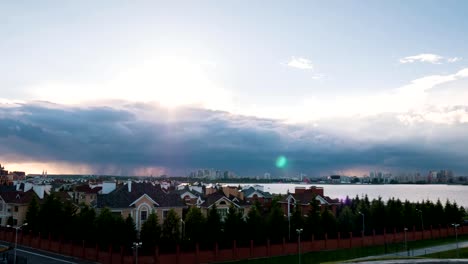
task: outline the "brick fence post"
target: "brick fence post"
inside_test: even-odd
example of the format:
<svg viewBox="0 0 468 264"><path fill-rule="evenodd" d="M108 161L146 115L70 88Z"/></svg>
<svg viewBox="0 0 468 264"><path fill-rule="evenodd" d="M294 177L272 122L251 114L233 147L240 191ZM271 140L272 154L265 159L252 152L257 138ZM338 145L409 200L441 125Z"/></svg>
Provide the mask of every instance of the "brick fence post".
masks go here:
<svg viewBox="0 0 468 264"><path fill-rule="evenodd" d="M251 241L250 239L250 257L253 257L253 245L254 247L253 243L254 244L252 239Z"/></svg>

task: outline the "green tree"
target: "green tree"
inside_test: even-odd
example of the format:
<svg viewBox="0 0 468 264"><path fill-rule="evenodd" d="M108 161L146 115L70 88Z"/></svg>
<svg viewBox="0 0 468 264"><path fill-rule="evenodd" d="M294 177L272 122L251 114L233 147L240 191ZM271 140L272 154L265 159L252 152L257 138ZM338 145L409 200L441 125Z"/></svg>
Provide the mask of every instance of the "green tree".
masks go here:
<svg viewBox="0 0 468 264"><path fill-rule="evenodd" d="M207 240L207 242L212 243L216 241L220 241L221 239L221 233L222 225L221 218L219 214L215 203L213 205L209 211L206 223L207 223L207 228L209 228L209 232L206 232Z"/></svg>
<svg viewBox="0 0 468 264"><path fill-rule="evenodd" d="M167 217L163 223L162 230L162 235L163 239L169 242L174 242L179 240L180 238L180 219L176 212L172 209L168 211Z"/></svg>
<svg viewBox="0 0 468 264"><path fill-rule="evenodd" d="M33 198L29 204L28 207L25 219L25 222L29 224L25 227L28 230L30 230L36 234L39 230L39 224L38 220L39 212L40 209L36 198L34 196Z"/></svg>
<svg viewBox="0 0 468 264"><path fill-rule="evenodd" d="M84 240L88 242L92 243L96 241L96 213L94 209L86 205L84 205L76 216L75 219L75 236L77 239Z"/></svg>
<svg viewBox="0 0 468 264"><path fill-rule="evenodd" d="M51 194L46 197L44 202L40 208L39 212L38 217L39 230L43 236L48 236L48 234L51 234L56 237L63 234L62 233L64 225L69 224L62 221L63 217L62 203L60 201L54 194Z"/></svg>
<svg viewBox="0 0 468 264"><path fill-rule="evenodd" d="M242 215L238 212L234 205L231 204L230 209L229 207L228 213L225 219L224 226L224 236L228 242L234 240L239 240L243 238L243 234L244 232L243 228L244 220L242 219Z"/></svg>
<svg viewBox="0 0 468 264"><path fill-rule="evenodd" d="M264 219L260 213L259 209L256 205L252 206L248 213L246 222L247 230L248 233L250 237L250 239L252 239L257 243L264 243L265 237L265 223Z"/></svg>
<svg viewBox="0 0 468 264"><path fill-rule="evenodd" d="M321 211L321 207L320 202L316 199L316 195L311 199L310 204L310 208L304 221L305 221L304 236L308 238L310 238L313 234L315 238L319 238L318 237L322 231L322 229L320 225ZM350 199L346 200L345 201L350 203L351 205Z"/></svg>
<svg viewBox="0 0 468 264"><path fill-rule="evenodd" d="M354 230L355 230L355 220L356 216L351 210L348 206L344 206L341 210L339 215L338 217L338 221L339 231L345 234Z"/></svg>
<svg viewBox="0 0 468 264"><path fill-rule="evenodd" d="M267 233L269 236L272 242L278 242L282 241L282 239L286 237L288 230L287 222L285 217L283 211L280 206L277 199L273 199L271 207L267 220Z"/></svg>
<svg viewBox="0 0 468 264"><path fill-rule="evenodd" d="M323 230L329 237L333 237L336 235L337 229L337 222L335 217L333 213L328 209L327 209L323 211L321 215L321 225L323 229Z"/></svg>
<svg viewBox="0 0 468 264"><path fill-rule="evenodd" d="M370 228L376 230L376 232L382 234L385 227L386 227L387 223L386 211L386 207L381 197L377 197L379 198L377 199L372 200L369 214L367 218L367 221ZM357 215L359 216L356 220L356 224L355 226L360 228L355 228L360 231L362 230L362 215Z"/></svg>
<svg viewBox="0 0 468 264"><path fill-rule="evenodd" d="M134 241L135 241L137 236L137 232L134 220L133 219L129 213L123 225L122 231L123 245L129 247L131 246Z"/></svg>
<svg viewBox="0 0 468 264"><path fill-rule="evenodd" d="M192 241L195 242L200 242L202 241L204 237L206 232L205 228L206 226L206 220L201 211L198 207L191 207L188 212L185 218L185 235L187 239ZM209 227L210 229L210 233L211 231L211 227Z"/></svg>
<svg viewBox="0 0 468 264"><path fill-rule="evenodd" d="M290 221L291 227L290 225L291 231L291 239L295 241L297 238L297 234L296 230L299 229L304 229L305 224L304 217L303 217L300 205L296 204L294 207L291 217Z"/></svg>
<svg viewBox="0 0 468 264"><path fill-rule="evenodd" d="M143 224L141 228L140 235L143 247L148 250L152 249L157 245L159 244L161 235L161 227L156 213L152 212L148 217L148 218Z"/></svg>
<svg viewBox="0 0 468 264"><path fill-rule="evenodd" d="M119 237L120 233L115 230L119 230L116 217L112 213L108 208L103 208L98 216L96 220L96 226L97 230L96 234L98 239L98 242L101 248L105 248L117 241L120 241ZM120 219L123 219L120 215Z"/></svg>

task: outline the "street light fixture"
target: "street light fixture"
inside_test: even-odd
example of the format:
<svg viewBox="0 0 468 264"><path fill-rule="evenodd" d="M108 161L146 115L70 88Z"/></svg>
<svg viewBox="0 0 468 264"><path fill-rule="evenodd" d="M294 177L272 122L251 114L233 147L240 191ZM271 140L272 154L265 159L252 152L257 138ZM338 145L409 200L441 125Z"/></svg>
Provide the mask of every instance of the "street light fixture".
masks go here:
<svg viewBox="0 0 468 264"><path fill-rule="evenodd" d="M301 264L301 241L300 236L303 231L302 227L301 229L296 229L296 231L298 235L298 254L299 264Z"/></svg>
<svg viewBox="0 0 468 264"><path fill-rule="evenodd" d="M142 245L142 242L133 242L133 247L131 247L135 249L135 264L138 264L138 247L139 249Z"/></svg>
<svg viewBox="0 0 468 264"><path fill-rule="evenodd" d="M365 229L365 217L364 213L361 212L361 211L357 212L361 215L362 215L362 234L364 237Z"/></svg>
<svg viewBox="0 0 468 264"><path fill-rule="evenodd" d="M458 259L459 257L459 251L458 238L458 234L457 229L458 231L459 224L452 224L453 228L454 226L455 231L456 241L457 257Z"/></svg>
<svg viewBox="0 0 468 264"><path fill-rule="evenodd" d="M7 227L12 227L16 229L15 234L15 238L14 255L14 262L12 263L16 264L17 248L17 243L18 231L21 227L26 226L29 224L27 223L23 223L22 225L14 227L13 226L7 225Z"/></svg>

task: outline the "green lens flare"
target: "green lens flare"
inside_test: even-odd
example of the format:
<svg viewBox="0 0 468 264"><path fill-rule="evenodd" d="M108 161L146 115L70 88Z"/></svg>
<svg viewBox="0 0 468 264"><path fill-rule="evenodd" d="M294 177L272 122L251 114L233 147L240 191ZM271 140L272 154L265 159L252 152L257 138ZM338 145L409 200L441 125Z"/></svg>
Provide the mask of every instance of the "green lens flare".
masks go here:
<svg viewBox="0 0 468 264"><path fill-rule="evenodd" d="M279 156L276 160L276 167L280 168L284 168L287 164L287 160L285 156Z"/></svg>

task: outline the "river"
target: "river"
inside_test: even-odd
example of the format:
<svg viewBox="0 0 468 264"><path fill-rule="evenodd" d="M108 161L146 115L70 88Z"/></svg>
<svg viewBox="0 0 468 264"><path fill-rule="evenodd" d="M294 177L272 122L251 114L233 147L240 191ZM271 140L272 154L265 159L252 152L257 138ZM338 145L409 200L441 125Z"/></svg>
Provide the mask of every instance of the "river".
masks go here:
<svg viewBox="0 0 468 264"><path fill-rule="evenodd" d="M334 198L344 199L348 195L351 199L357 195L361 197L367 194L370 199L378 198L380 196L385 201L393 197L398 198L403 201L408 200L412 202L416 202L426 200L436 202L439 198L444 205L447 199L458 204L468 208L468 186L464 185L433 185L429 184L423 185L402 184L388 185L351 185L315 184L311 185L301 184L285 184L273 183L271 184L259 184L264 186L264 191L267 191L271 193L284 194L288 191L293 192L296 186L301 187L318 186L324 188L324 195ZM231 184L235 185L239 184Z"/></svg>

